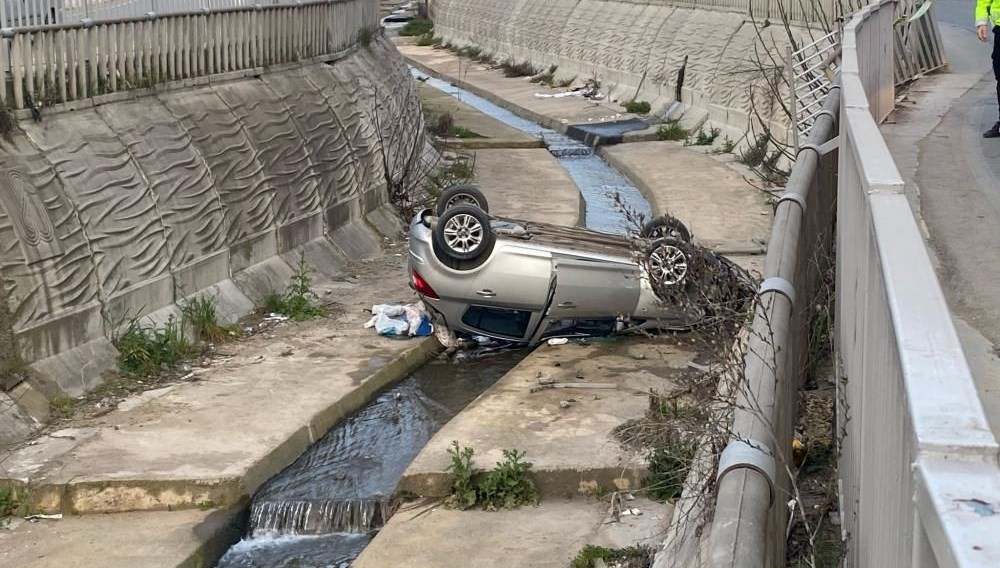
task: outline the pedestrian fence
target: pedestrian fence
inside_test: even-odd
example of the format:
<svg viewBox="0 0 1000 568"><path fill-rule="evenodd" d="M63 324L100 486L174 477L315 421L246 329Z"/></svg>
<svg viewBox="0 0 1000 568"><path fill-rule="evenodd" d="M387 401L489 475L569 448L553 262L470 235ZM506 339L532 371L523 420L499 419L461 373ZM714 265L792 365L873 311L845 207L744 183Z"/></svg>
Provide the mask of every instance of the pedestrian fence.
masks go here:
<svg viewBox="0 0 1000 568"><path fill-rule="evenodd" d="M205 11L181 12L164 15L155 14L94 22L89 21L4 30L0 46L0 60L8 77L8 88L0 89L0 102L17 109L67 102L105 94L152 86L159 83L286 63L337 52L345 49L366 35L370 38L378 23L378 0L322 0L291 5L285 4L243 7L237 6Z"/></svg>

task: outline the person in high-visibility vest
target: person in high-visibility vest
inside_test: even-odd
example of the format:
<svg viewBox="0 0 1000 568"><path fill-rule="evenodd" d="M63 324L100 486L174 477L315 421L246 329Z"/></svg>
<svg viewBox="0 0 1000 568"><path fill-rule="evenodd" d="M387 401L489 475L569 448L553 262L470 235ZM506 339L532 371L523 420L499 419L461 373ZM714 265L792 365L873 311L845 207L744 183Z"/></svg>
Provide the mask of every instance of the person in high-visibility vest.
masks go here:
<svg viewBox="0 0 1000 568"><path fill-rule="evenodd" d="M993 69L997 85L998 108L1000 105L1000 0L978 0L975 12L977 37L984 42L988 43L991 29L994 37L992 56ZM1000 138L1000 119L992 128L983 133L984 138Z"/></svg>

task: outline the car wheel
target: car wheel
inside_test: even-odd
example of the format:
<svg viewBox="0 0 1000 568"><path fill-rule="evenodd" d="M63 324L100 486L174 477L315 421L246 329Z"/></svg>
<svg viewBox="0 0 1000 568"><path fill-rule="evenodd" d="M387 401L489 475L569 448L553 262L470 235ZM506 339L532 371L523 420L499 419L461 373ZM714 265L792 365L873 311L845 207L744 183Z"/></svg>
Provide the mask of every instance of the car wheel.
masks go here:
<svg viewBox="0 0 1000 568"><path fill-rule="evenodd" d="M492 249L495 239L491 229L488 216L482 209L469 205L457 205L447 210L438 218L433 230L433 238L440 251L449 258L455 260L470 260L475 259L487 253Z"/></svg>
<svg viewBox="0 0 1000 568"><path fill-rule="evenodd" d="M691 250L688 243L673 237L664 237L654 241L649 249L647 265L650 279L655 287L671 287L682 283L688 275L691 262Z"/></svg>
<svg viewBox="0 0 1000 568"><path fill-rule="evenodd" d="M640 232L641 237L649 239L657 239L667 237L671 237L684 242L690 242L691 239L689 229L680 221L672 217L664 216L652 220L646 223L642 228Z"/></svg>
<svg viewBox="0 0 1000 568"><path fill-rule="evenodd" d="M489 212L489 204L483 192L474 186L467 184L458 184L450 187L444 190L437 201L436 212L439 217L443 215L448 209L460 205L469 205L478 208L487 213Z"/></svg>

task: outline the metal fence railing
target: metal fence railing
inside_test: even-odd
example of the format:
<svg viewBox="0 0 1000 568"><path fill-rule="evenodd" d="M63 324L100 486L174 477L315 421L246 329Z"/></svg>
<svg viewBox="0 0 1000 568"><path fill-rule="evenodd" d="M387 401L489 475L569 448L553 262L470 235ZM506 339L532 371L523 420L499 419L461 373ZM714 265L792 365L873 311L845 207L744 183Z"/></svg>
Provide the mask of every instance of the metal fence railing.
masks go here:
<svg viewBox="0 0 1000 568"><path fill-rule="evenodd" d="M298 0L0 0L0 28L15 28L78 23L85 20L99 21L141 17L149 13L153 13L161 15L202 10L218 10L227 8L250 7L260 4L264 6L279 5L295 5Z"/></svg>
<svg viewBox="0 0 1000 568"><path fill-rule="evenodd" d="M904 191L904 184L877 126L893 109L895 76L893 23L897 18L896 0L880 0L858 12L844 30L841 76L842 93L837 235L836 349L838 354L838 432L842 433L840 462L842 530L847 539L847 565L861 567L984 567L1000 565L1000 474L998 445L989 427L947 305Z"/></svg>
<svg viewBox="0 0 1000 568"><path fill-rule="evenodd" d="M9 77L10 89L0 87L0 101L22 110L40 102L48 105L150 86L167 81L238 71L321 56L343 50L358 40L359 34L378 27L378 0L322 0L298 4L224 9L70 24L18 28L8 31L0 41L0 69Z"/></svg>

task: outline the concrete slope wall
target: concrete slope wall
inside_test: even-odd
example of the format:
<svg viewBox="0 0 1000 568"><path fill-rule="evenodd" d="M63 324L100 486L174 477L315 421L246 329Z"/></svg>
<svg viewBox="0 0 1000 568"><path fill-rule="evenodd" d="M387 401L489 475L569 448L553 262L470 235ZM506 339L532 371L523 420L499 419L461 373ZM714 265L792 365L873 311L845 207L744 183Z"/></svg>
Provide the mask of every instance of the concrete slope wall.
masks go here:
<svg viewBox="0 0 1000 568"><path fill-rule="evenodd" d="M788 126L783 114L779 112L755 61L763 60L772 74L783 72L789 34L778 21L759 29L741 13L676 7L654 0L434 0L432 12L436 34L457 46L475 45L499 59L527 60L539 68L558 65L557 78L598 78L619 100L649 100L656 111L675 100L678 73L688 57L681 98L690 118L705 119L743 132L752 118L769 123L782 134ZM791 35L799 42L810 37L809 29L792 26ZM755 90L756 111L751 112L751 87Z"/></svg>
<svg viewBox="0 0 1000 568"><path fill-rule="evenodd" d="M23 121L11 139L0 144L0 266L11 315L1 325L18 337L22 356L37 371L39 387L48 394L78 395L96 384L102 370L113 363L115 352L108 339L116 322L144 314L160 320L177 311L177 301L207 289L219 296L221 312L230 319L251 309L255 300L274 287L283 289L292 270L281 256L297 258L299 248L308 251L318 268L335 268L337 259L376 251L379 239L363 220L373 215L385 221L387 196L382 148L386 146L389 168L398 177L407 147L413 149L422 132L421 114L409 74L392 45L380 39L333 62L307 64L250 78L167 92L49 116L39 123Z"/></svg>

